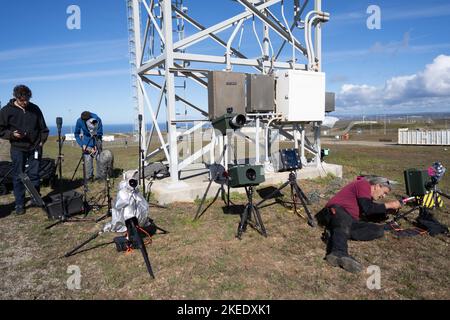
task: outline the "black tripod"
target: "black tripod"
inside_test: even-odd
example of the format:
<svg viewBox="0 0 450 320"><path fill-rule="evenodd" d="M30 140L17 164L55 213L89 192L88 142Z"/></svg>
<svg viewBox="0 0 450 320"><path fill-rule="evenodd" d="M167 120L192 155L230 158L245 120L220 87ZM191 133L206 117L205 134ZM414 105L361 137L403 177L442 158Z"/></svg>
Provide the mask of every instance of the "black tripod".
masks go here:
<svg viewBox="0 0 450 320"><path fill-rule="evenodd" d="M266 201L272 198L276 194L278 193L290 184L291 190L291 198L294 200L291 202L284 202L287 203L293 204L294 208L294 212L298 215L304 218L306 218L298 212L296 198L299 199L307 215L307 219L308 223L311 227L315 227L317 225L307 205L311 204L309 200L303 191L300 187L297 182L297 176L295 171L290 171L288 180L280 187L272 192L272 193L255 205L258 207Z"/></svg>
<svg viewBox="0 0 450 320"><path fill-rule="evenodd" d="M106 174L106 180L105 182L106 186L107 206L107 213L102 216L95 221L97 223L107 218L112 216L112 198L110 192L111 185L110 187L109 167L108 169L107 167Z"/></svg>
<svg viewBox="0 0 450 320"><path fill-rule="evenodd" d="M155 278L148 255L145 244L142 239L140 231L150 236L149 233L139 226L139 223L136 217L136 211L134 216L129 219L125 220L125 224L127 229L127 235L126 244L127 248L141 249L140 250L143 256L146 267L149 274L153 279ZM69 257L75 254L79 249L83 247L103 233L102 231L92 234L90 238L79 245L78 245L73 249L65 254L64 257ZM169 232L157 226L153 222L150 218L150 222L156 230L160 230L165 234ZM132 197L134 201L134 207L137 208L136 203L136 199L133 192ZM136 179L135 182L132 186L130 182L130 185L134 188L134 192L136 192L135 188L137 185Z"/></svg>
<svg viewBox="0 0 450 320"><path fill-rule="evenodd" d="M194 221L200 218L213 204L217 199L220 193L222 199L227 207L228 209L230 206L230 187L228 181L228 175L225 168L221 165L216 163L211 165L207 168L210 170L210 180L201 202L199 206L196 214L194 218ZM209 205L203 210L202 209L208 193L211 186L214 181L220 184L220 187L217 192L215 196ZM227 146L226 144L218 162L220 163L224 157L227 150ZM225 191L224 185L227 184L227 191ZM227 195L225 200L225 194ZM215 172L212 171L215 170Z"/></svg>
<svg viewBox="0 0 450 320"><path fill-rule="evenodd" d="M438 189L436 183L429 192L432 194L427 200L426 195L414 199L413 206L411 209L403 213L399 211L396 213L393 219L396 222L403 219L408 221L408 216L414 212L419 211L419 216L426 215L429 209L433 209L439 206L441 200L440 198L441 196L450 200L450 196L444 193ZM425 202L430 203L427 205Z"/></svg>
<svg viewBox="0 0 450 320"><path fill-rule="evenodd" d="M204 194L195 216L194 221L200 218L212 205L216 201L220 193L222 199L227 207L231 206L230 205L230 187L228 183L228 176L223 177L223 172L224 174L225 170L222 166L223 170L217 169L214 178L211 177L206 190ZM202 209L208 193L211 186L214 181L220 183L220 187L216 193L215 196L209 205L203 210ZM225 183L228 187L226 192L224 187ZM224 198L226 193L226 199Z"/></svg>
<svg viewBox="0 0 450 320"><path fill-rule="evenodd" d="M93 205L89 203L88 196L89 189L88 185L88 181L86 169L86 162L85 157L87 154L83 149L81 155L80 159L72 176L71 181L73 181L80 165L81 164L82 164L83 170L83 198L84 208L85 218L91 210L99 210L101 206L97 205ZM88 146L93 140L95 143L95 147L97 148L97 137L95 136L91 136L86 145ZM96 153L96 154L101 151L97 149ZM92 158L95 158L95 154L94 157Z"/></svg>
<svg viewBox="0 0 450 320"><path fill-rule="evenodd" d="M254 189L253 186L245 187L247 196L248 202L241 217L241 220L238 226L236 238L241 239L243 232L245 232L248 224L265 237L267 237L266 229L265 228L261 216L257 207L253 203L253 197Z"/></svg>
<svg viewBox="0 0 450 320"><path fill-rule="evenodd" d="M82 219L77 219L71 218L67 211L67 203L63 193L63 187L62 166L63 158L62 149L64 141L61 136L61 131L63 120L60 116L56 120L58 132L58 157L57 164L58 162L59 185L59 193L61 205L61 218L56 222L50 225L45 228L47 230L59 224L66 222L85 222L90 220ZM86 211L85 216L86 218Z"/></svg>
<svg viewBox="0 0 450 320"><path fill-rule="evenodd" d="M139 120L138 126L139 142L138 140L139 156L139 172L141 176L142 182L141 181L142 187L142 194L144 198L146 197L145 184L145 172L144 174L145 168L145 157L144 150L142 147L142 129L143 115L139 113L138 118L138 122Z"/></svg>
<svg viewBox="0 0 450 320"><path fill-rule="evenodd" d="M72 176L71 181L73 181L78 170L80 165L83 163L83 170L84 170L85 170L85 166L84 155L86 154L84 150L82 150L82 153L75 170ZM87 145L89 145L93 139L96 143L96 138L95 136L91 136L88 141ZM84 180L86 176L85 171L84 171L83 172L83 176ZM97 145L97 144L98 143L94 144Z"/></svg>
<svg viewBox="0 0 450 320"><path fill-rule="evenodd" d="M6 195L8 192L7 186L2 184L8 177L12 172L13 171L13 167L11 165L11 167L7 172L0 180L0 195Z"/></svg>

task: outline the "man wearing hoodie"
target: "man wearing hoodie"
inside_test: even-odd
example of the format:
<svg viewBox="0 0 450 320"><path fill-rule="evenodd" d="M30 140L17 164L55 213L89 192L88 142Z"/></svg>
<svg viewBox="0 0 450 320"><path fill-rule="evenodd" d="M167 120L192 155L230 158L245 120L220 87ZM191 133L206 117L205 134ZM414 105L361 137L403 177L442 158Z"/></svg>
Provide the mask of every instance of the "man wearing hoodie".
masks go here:
<svg viewBox="0 0 450 320"><path fill-rule="evenodd" d="M0 111L0 138L10 141L11 146L10 151L13 168L13 185L15 200L15 214L20 215L25 214L25 188L19 176L22 173L26 171L32 183L39 193L40 187L40 183L39 170L43 147L48 138L49 132L42 113L38 106L30 102L32 95L31 89L23 85L19 85L14 88L13 93L14 98L4 107Z"/></svg>
<svg viewBox="0 0 450 320"><path fill-rule="evenodd" d="M78 119L76 123L74 134L77 142L82 149L82 151L84 158L84 163L86 167L86 179L92 179L94 175L93 160L97 159L97 168L96 175L98 178L98 160L99 156L102 151L102 144L103 128L102 121L98 115L89 111L84 111Z"/></svg>

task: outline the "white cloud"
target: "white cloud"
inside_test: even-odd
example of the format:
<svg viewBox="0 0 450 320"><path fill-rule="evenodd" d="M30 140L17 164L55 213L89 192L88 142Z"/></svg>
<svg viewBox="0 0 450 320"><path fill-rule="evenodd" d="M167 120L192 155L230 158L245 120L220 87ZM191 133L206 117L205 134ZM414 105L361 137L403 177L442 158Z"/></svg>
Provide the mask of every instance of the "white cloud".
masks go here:
<svg viewBox="0 0 450 320"><path fill-rule="evenodd" d="M52 81L71 80L91 78L104 77L130 74L130 69L113 69L111 70L103 70L86 72L70 73L55 74L51 75L37 76L33 76L17 78L0 78L0 83L10 83L31 82Z"/></svg>
<svg viewBox="0 0 450 320"><path fill-rule="evenodd" d="M343 111L358 110L365 110L369 112L383 111L381 109L388 108L392 111L412 111L404 109L413 108L430 109L438 107L441 110L446 107L450 112L450 56L444 55L440 55L422 71L412 75L394 77L386 81L384 87L379 87L364 85L347 84L343 85L340 92L337 96L338 105Z"/></svg>
<svg viewBox="0 0 450 320"><path fill-rule="evenodd" d="M430 18L445 17L450 15L450 4L442 4L433 6L429 5L425 7L417 8L393 7L381 6L382 17L383 21L396 21L410 19L418 19ZM361 11L349 12L332 15L331 18L330 23L336 22L343 23L358 23L366 20L370 16L362 8Z"/></svg>

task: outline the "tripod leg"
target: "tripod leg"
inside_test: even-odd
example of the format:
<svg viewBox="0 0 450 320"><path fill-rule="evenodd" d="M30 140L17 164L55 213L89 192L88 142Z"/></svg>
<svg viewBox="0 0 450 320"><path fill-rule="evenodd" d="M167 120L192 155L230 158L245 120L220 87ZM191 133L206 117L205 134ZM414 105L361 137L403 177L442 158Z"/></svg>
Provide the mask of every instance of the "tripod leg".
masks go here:
<svg viewBox="0 0 450 320"><path fill-rule="evenodd" d="M208 192L213 181L212 179L211 179L208 184L207 188L200 204L195 217L194 216L194 220L197 220L203 213L203 211L201 215L200 213L207 196Z"/></svg>
<svg viewBox="0 0 450 320"><path fill-rule="evenodd" d="M299 187L297 183L296 184L297 188L296 188L301 196L305 201L307 205L311 205L311 202L300 187Z"/></svg>
<svg viewBox="0 0 450 320"><path fill-rule="evenodd" d="M252 211L255 217L255 226L257 226L256 230L257 229L264 237L267 237L267 233L264 225L259 211L258 208L252 205L250 210Z"/></svg>
<svg viewBox="0 0 450 320"><path fill-rule="evenodd" d="M407 220L406 216L419 209L419 207L415 207L411 209L404 213L399 213L395 216L393 220L396 222L401 219L403 219Z"/></svg>
<svg viewBox="0 0 450 320"><path fill-rule="evenodd" d="M137 229L137 227L134 221L132 220L131 219L130 224L132 228L129 232L133 238L137 241L138 246L143 256L146 267L148 272L153 279L155 278L151 265L146 248L146 247Z"/></svg>
<svg viewBox="0 0 450 320"><path fill-rule="evenodd" d="M230 186L228 182L227 184L227 206L229 209L230 205Z"/></svg>
<svg viewBox="0 0 450 320"><path fill-rule="evenodd" d="M155 224L156 229L160 231L164 234L168 234L169 232L167 230L163 229L156 225Z"/></svg>
<svg viewBox="0 0 450 320"><path fill-rule="evenodd" d="M249 205L248 204L245 208L243 213L241 217L240 223L239 223L236 237L240 240L241 240L242 234L246 230L247 224L248 215L251 214Z"/></svg>
<svg viewBox="0 0 450 320"><path fill-rule="evenodd" d="M100 234L100 232L94 234L87 240L81 244L77 246L73 249L65 254L64 257L66 257L66 258L73 255L73 254L81 248L86 245L90 242L97 238Z"/></svg>
<svg viewBox="0 0 450 320"><path fill-rule="evenodd" d="M448 195L440 191L437 192L437 193L442 196L450 200L450 195Z"/></svg>
<svg viewBox="0 0 450 320"><path fill-rule="evenodd" d="M71 179L71 181L73 181L76 174L81 163L83 159L83 153L78 163Z"/></svg>
<svg viewBox="0 0 450 320"><path fill-rule="evenodd" d="M64 222L64 219L61 219L56 222L46 227L45 230L48 230L54 227L55 226L56 226Z"/></svg>
<svg viewBox="0 0 450 320"><path fill-rule="evenodd" d="M308 217L308 224L312 227L316 227L317 225L317 224L307 206L307 204L304 197L303 199L303 196L304 194L300 187L296 184L294 184L294 188L297 194L297 196L300 200Z"/></svg>
<svg viewBox="0 0 450 320"><path fill-rule="evenodd" d="M110 213L109 212L107 213L95 220L96 224L97 223L105 219L110 216Z"/></svg>
<svg viewBox="0 0 450 320"><path fill-rule="evenodd" d="M269 195L256 204L256 207L259 207L261 204L270 199L276 194L286 187L291 182L287 181L282 186L275 190Z"/></svg>

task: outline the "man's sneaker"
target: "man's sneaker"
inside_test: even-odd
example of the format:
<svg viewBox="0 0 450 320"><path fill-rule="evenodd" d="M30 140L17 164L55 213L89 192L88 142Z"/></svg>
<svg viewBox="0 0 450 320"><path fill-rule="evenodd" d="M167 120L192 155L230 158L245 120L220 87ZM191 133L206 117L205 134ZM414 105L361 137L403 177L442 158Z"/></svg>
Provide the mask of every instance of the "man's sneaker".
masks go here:
<svg viewBox="0 0 450 320"><path fill-rule="evenodd" d="M340 260L341 256L333 252L332 252L327 255L326 255L325 259L329 264L333 266L338 267L340 266Z"/></svg>
<svg viewBox="0 0 450 320"><path fill-rule="evenodd" d="M21 215L25 214L25 210L23 206L17 206L15 209L15 215Z"/></svg>
<svg viewBox="0 0 450 320"><path fill-rule="evenodd" d="M363 267L361 264L352 257L347 255L341 255L331 252L333 253L328 254L325 259L331 265L337 267L341 267L345 270L352 273L358 273L362 271Z"/></svg>
<svg viewBox="0 0 450 320"><path fill-rule="evenodd" d="M352 273L358 273L362 271L363 267L361 263L360 263L352 257L350 256L342 256L340 262L341 262L340 266L345 270Z"/></svg>

